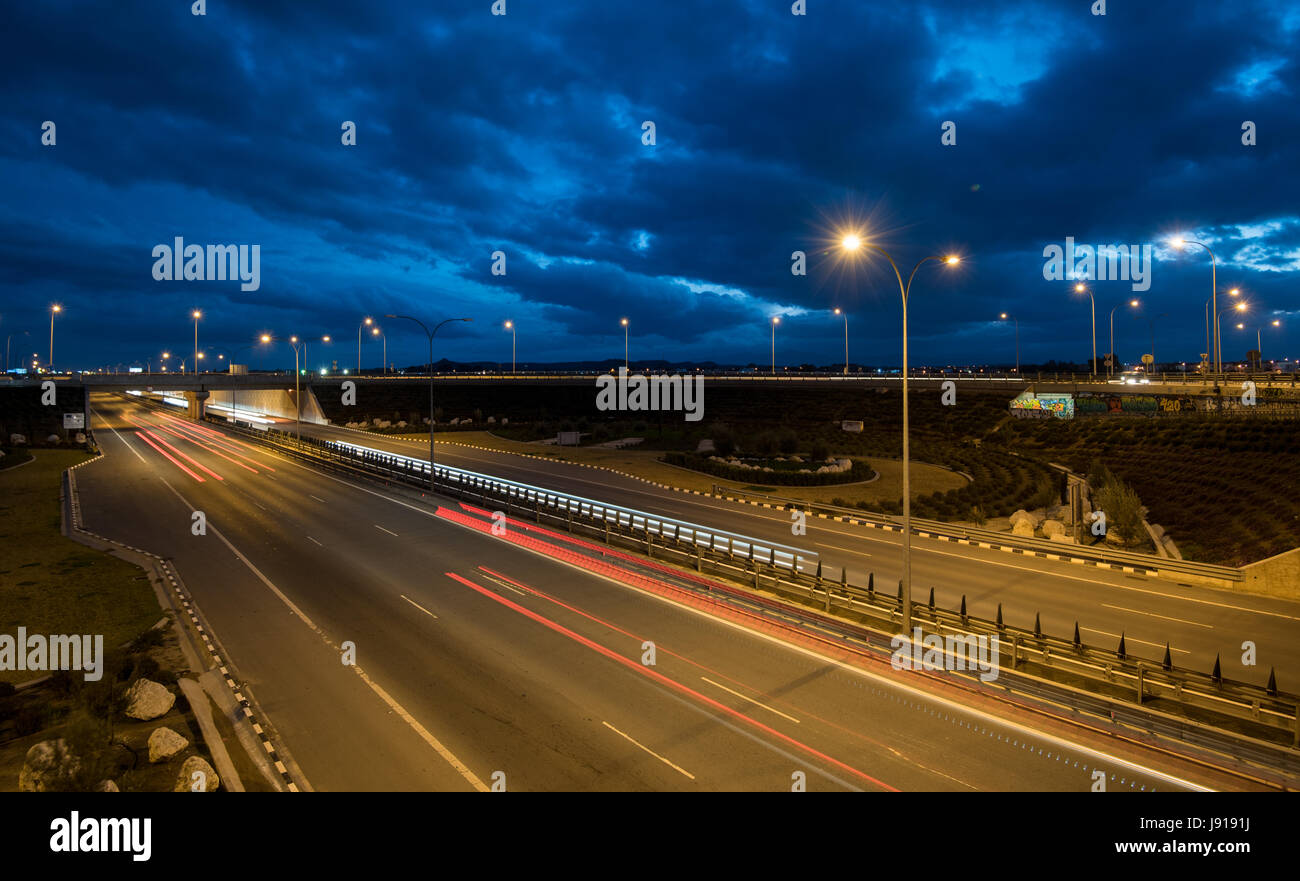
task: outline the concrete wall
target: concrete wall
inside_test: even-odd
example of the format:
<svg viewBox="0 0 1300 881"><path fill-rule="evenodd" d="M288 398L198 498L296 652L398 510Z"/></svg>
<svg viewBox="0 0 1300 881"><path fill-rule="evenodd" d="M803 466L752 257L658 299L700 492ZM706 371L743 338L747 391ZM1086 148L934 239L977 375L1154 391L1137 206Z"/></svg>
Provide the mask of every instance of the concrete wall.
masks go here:
<svg viewBox="0 0 1300 881"><path fill-rule="evenodd" d="M1300 547L1241 568L1244 576L1241 589L1254 593L1300 601Z"/></svg>
<svg viewBox="0 0 1300 881"><path fill-rule="evenodd" d="M293 420L295 415L294 390L264 389L243 391L212 390L208 403L256 414L266 414ZM301 421L309 423L325 425L327 421L311 388L304 385L301 389ZM225 414L220 410L213 410L213 414Z"/></svg>

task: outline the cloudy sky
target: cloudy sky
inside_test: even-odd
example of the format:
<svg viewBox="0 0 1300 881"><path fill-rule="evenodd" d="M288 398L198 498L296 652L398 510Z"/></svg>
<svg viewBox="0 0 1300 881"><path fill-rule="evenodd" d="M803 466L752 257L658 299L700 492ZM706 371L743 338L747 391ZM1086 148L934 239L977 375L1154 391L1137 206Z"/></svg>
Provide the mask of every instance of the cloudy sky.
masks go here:
<svg viewBox="0 0 1300 881"><path fill-rule="evenodd" d="M1265 357L1300 356L1300 121L1300 9L1282 0L1110 0L1105 17L1091 14L1091 0L862 2L810 0L802 17L784 0L643 3L507 0L506 16L493 16L490 0L432 2L208 0L204 17L178 1L43 2L7 7L0 114L0 336L14 335L11 358L47 357L50 303L59 303L54 362L71 368L135 362L193 348L191 310L201 308L200 348L268 368L291 358L286 346L244 349L262 332L334 338L311 348L311 361L355 365L357 323L365 316L473 317L439 334L436 357L510 362L509 318L517 324L520 362L622 357L621 317L629 318L631 357L767 364L774 314L778 362L842 362L843 327L832 308L848 311L851 362L897 364L901 353L899 288L882 259L843 261L832 245L849 228L891 251L905 276L926 255L958 251L959 267L929 265L918 272L911 299L912 360L931 364L1013 361L1014 332L998 313L1018 316L1022 360L1086 359L1090 348L1088 303L1066 281L1044 279L1044 248L1054 243L1155 244L1149 290L1134 292L1130 281L1095 281L1100 352L1114 305L1119 354L1134 360L1154 342L1158 359L1196 359L1205 348L1204 302L1211 290L1208 254L1161 244L1183 231L1216 250L1220 288L1239 286L1250 303L1249 333L1224 324L1224 358L1241 358L1263 323ZM189 244L260 245L260 289L247 291L236 281L155 281L153 249L180 236ZM390 362L422 363L426 343L413 324L384 320ZM792 274L792 252L807 253L807 275ZM382 347L367 340L363 361L377 367ZM341 143L344 121L356 123L355 147ZM1254 122L1256 145L1242 145L1244 121ZM43 122L55 122L55 144L42 144ZM955 145L941 143L945 121L955 123ZM504 274L493 274L494 251L504 253Z"/></svg>

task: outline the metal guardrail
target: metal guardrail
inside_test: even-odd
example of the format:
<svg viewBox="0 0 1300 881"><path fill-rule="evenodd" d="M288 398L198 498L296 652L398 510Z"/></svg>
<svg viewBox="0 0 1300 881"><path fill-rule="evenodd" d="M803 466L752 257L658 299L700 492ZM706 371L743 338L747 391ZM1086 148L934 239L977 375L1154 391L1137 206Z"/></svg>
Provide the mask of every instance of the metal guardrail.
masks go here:
<svg viewBox="0 0 1300 881"><path fill-rule="evenodd" d="M1240 582L1245 577L1239 568L1162 557L1143 553L1017 536L995 531L912 517L912 533L926 537L942 536L982 546L1019 548L1037 555L1085 559L1115 566L1189 575L1228 582ZM722 496L749 497L805 511L820 512L861 521L899 532L903 531L903 517L896 515L878 514L857 509L742 490L727 489L723 491L715 484L714 493Z"/></svg>
<svg viewBox="0 0 1300 881"><path fill-rule="evenodd" d="M1004 648L1000 666L1006 677L998 685L1081 712L1094 714L1264 768L1300 776L1300 695L1258 686L1129 654L1122 643L1112 650L1003 624L1001 606L995 622L966 614L961 612L922 602L913 602L914 625L932 634L970 634L995 637ZM573 533L583 532L607 544L621 544L655 559L751 585L823 613L835 613L863 624L878 647L901 619L901 595L875 590L873 574L865 587L848 583L844 571L837 582L797 564L817 558L814 553L786 547L791 557L778 556L776 545L677 521L627 509L439 465L439 492L468 497L488 509L502 504L508 514L527 514ZM376 476L422 488L428 487L427 461L296 438L276 430L265 432L234 426L239 433L295 455L358 476ZM1151 707L1163 701L1251 729L1251 733L1230 730ZM824 623L852 631L854 624L826 615ZM763 603L761 595L746 595L749 601ZM742 540L726 542L716 540L720 536Z"/></svg>

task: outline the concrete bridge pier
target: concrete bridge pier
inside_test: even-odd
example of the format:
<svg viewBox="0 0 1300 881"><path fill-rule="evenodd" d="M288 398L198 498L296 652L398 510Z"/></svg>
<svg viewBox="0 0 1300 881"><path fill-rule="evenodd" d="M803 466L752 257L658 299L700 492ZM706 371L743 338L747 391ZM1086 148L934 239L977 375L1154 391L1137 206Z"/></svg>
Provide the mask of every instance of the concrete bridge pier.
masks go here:
<svg viewBox="0 0 1300 881"><path fill-rule="evenodd" d="M203 389L198 391L187 391L184 393L188 404L188 415L191 419L198 420L202 420L205 415L206 405L205 403L211 393Z"/></svg>

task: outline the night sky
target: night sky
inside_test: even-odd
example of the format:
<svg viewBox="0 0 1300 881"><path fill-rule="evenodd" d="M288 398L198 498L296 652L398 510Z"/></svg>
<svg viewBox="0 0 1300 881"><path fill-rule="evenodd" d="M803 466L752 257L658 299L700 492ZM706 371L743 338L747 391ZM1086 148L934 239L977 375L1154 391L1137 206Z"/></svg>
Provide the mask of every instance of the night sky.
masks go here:
<svg viewBox="0 0 1300 881"><path fill-rule="evenodd" d="M826 252L848 227L894 252L905 277L918 258L956 250L963 264L922 268L911 293L913 363L1011 363L1014 334L999 312L1019 317L1022 361L1087 358L1090 348L1088 298L1043 277L1043 249L1052 243L1155 244L1150 290L1134 292L1129 281L1095 281L1099 351L1105 352L1110 307L1140 298L1115 312L1119 353L1131 361L1147 350L1152 317L1158 360L1195 360L1204 349L1204 302L1210 293L1209 255L1162 244L1180 231L1216 249L1220 289L1238 285L1251 305L1248 334L1224 323L1224 360L1243 358L1262 323L1264 357L1300 356L1300 100L1300 7L1280 0L1110 0L1105 17L1090 14L1091 0L1036 2L807 2L807 16L792 16L790 1L655 3L508 0L506 16L491 15L491 2L291 2L210 0L201 18L184 2L41 2L6 4L0 150L0 338L15 334L11 359L47 354L50 304L58 302L55 364L89 369L191 351L193 308L203 309L199 347L265 368L293 365L287 346L240 350L263 332L335 337L311 348L311 362L354 366L359 319L391 312L475 319L443 328L434 356L510 363L509 319L515 321L521 363L623 357L621 317L630 318L631 358L768 364L771 315L783 316L775 338L779 363L840 363L844 330L832 307L848 310L851 362L897 364L901 297L883 260L847 264ZM153 249L179 236L187 243L260 245L260 289L245 292L237 281L155 281ZM423 363L426 340L410 322L384 321L390 362ZM808 253L808 275L792 275L792 251ZM363 361L378 367L381 346L368 338ZM356 122L356 146L341 144L343 121ZM956 122L956 145L941 144L943 122ZM41 144L45 120L57 124L55 146ZM1255 122L1257 145L1242 145L1245 120ZM496 250L506 253L506 275L491 273ZM642 144L645 120L655 122L655 145Z"/></svg>

